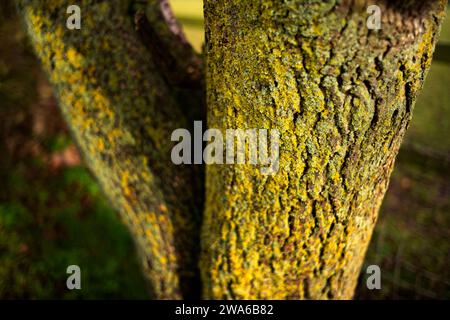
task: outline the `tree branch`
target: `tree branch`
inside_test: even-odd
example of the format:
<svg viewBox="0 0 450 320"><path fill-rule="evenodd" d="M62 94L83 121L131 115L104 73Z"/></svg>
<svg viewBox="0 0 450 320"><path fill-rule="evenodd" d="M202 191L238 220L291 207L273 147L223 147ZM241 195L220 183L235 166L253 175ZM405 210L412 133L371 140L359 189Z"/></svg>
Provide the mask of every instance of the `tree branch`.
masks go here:
<svg viewBox="0 0 450 320"><path fill-rule="evenodd" d="M135 25L142 41L148 50L160 73L168 84L172 89L182 111L190 121L191 123L195 120L206 120L205 84L204 79L203 57L197 53L195 51L187 40L180 24L176 19L167 0L144 0L134 4L134 15Z"/></svg>
<svg viewBox="0 0 450 320"><path fill-rule="evenodd" d="M202 85L202 77L201 60L192 52L187 60L178 58L173 55L170 49L166 44L163 37L159 36L143 12L137 12L135 19L137 29L145 45L150 51L154 61L158 61L158 66L160 69L162 74L170 85L185 88L193 88L200 89Z"/></svg>
<svg viewBox="0 0 450 320"><path fill-rule="evenodd" d="M169 84L180 87L192 89L201 89L203 84L203 79L202 60L195 52L186 39L180 25L175 19L169 6L166 0L160 0L160 5L156 15L158 22L153 24L148 21L146 14L142 11L138 11L135 16L135 21L136 27L144 43L151 53L155 61L158 61L162 72ZM154 26L163 22L166 27L159 28L160 33Z"/></svg>
<svg viewBox="0 0 450 320"><path fill-rule="evenodd" d="M174 129L188 126L191 120L183 113L176 90L167 83L158 64L158 57L149 56L129 18L125 2L84 0L78 2L82 13L81 30L70 30L66 28L67 8L72 1L35 1L17 0L18 6L37 54L54 87L62 112L84 157L86 163L131 231L141 253L146 276L149 280L155 297L176 299L185 296L198 296L199 283L197 273L198 231L200 220L201 183L192 167L173 166L170 157L170 136Z"/></svg>

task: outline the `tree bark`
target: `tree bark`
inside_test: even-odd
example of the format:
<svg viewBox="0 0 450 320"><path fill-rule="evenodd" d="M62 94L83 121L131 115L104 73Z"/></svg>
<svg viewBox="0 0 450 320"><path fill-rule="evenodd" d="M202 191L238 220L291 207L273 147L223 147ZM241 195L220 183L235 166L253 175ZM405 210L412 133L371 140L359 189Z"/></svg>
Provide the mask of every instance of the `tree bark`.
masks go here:
<svg viewBox="0 0 450 320"><path fill-rule="evenodd" d="M279 174L264 176L257 167L246 165L213 165L206 168L206 202L203 226L201 268L205 297L235 299L346 299L352 297L361 266L401 141L410 121L414 102L429 67L446 1L376 1L381 8L382 30L369 30L366 25L368 1L280 1L206 0L205 5L206 33L208 126L215 128L255 128L278 129L281 133Z"/></svg>
<svg viewBox="0 0 450 320"><path fill-rule="evenodd" d="M66 30L68 1L16 0L34 47L54 87L59 104L88 166L132 232L143 259L144 270L156 298L190 298L199 296L200 282L197 265L200 260L204 298L263 298L350 298L352 294L401 140L408 125L415 100L429 66L446 1L377 1L382 10L382 30L372 31L366 27L367 1L271 0L257 1L241 0L205 1L206 32L208 128L277 129L281 132L280 169L276 175L263 176L258 167L246 165L210 165L206 173L206 200L203 199L203 176L201 167L172 165L170 137L174 129L192 127L192 120L204 117L202 62L187 43L167 7L167 0L131 1L84 0L79 2L82 13L82 30ZM199 234L204 205L200 259Z"/></svg>
<svg viewBox="0 0 450 320"><path fill-rule="evenodd" d="M152 22L153 42L144 45L146 30L135 30L133 10L134 1L102 1L86 0L78 2L81 12L81 30L70 30L66 28L67 10L72 1L36 1L16 0L36 52L55 89L59 105L88 166L106 194L130 229L141 255L145 274L148 278L154 298L181 298L183 294L192 297L199 296L198 262L200 221L203 195L200 169L192 167L173 165L170 159L171 150L170 141L171 132L177 128L190 128L192 117L202 112L201 100L189 98L198 96L201 90L189 88L189 97L185 89L171 82L172 77L166 68L161 69L161 56L155 56L156 50L148 50L144 47L165 47L167 58L180 69L191 65L192 49L174 40L163 18L160 4L167 1L150 1L142 9L148 10L149 18Z"/></svg>

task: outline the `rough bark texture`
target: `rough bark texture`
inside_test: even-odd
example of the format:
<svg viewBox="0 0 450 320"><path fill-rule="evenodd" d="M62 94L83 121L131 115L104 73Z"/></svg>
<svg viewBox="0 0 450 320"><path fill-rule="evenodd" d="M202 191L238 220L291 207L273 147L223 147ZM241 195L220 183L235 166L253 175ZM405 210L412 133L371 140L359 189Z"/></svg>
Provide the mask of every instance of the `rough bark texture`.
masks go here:
<svg viewBox="0 0 450 320"><path fill-rule="evenodd" d="M191 167L175 167L170 160L171 147L170 142L171 132L177 128L188 128L194 109L202 110L200 105L194 106L184 93L184 89L172 85L160 68L159 57L154 57L155 50L147 50L133 23L133 1L102 1L86 0L77 2L82 11L81 30L70 30L66 28L67 8L73 1L34 1L18 0L18 5L35 49L53 85L62 111L70 127L88 166L99 181L104 191L129 227L141 252L145 272L156 298L180 298L183 293L195 296L199 287L196 282L200 220L202 192L196 186L199 174ZM156 39L164 39L165 43L153 43L155 47L164 45L173 61L182 52L177 42L172 48L166 23L153 20L153 29ZM154 18L159 17L159 1L149 1L149 10ZM179 65L188 63L184 55Z"/></svg>
<svg viewBox="0 0 450 320"><path fill-rule="evenodd" d="M277 175L263 176L258 167L243 165L215 165L207 167L205 216L203 224L201 268L205 297L243 299L266 298L284 299L289 298L302 299L351 298L365 253L401 140L409 123L415 99L429 66L446 1L437 0L425 1L375 1L382 11L382 30L372 31L366 27L366 9L371 3L364 1L282 1L206 0L205 5L206 30L208 127L217 128L256 128L277 129L281 131L280 169Z"/></svg>
<svg viewBox="0 0 450 320"><path fill-rule="evenodd" d="M410 119L414 101L428 68L446 1L376 1L382 7L383 29L377 32L368 30L365 24L367 3L363 1L275 0L206 0L205 5L206 27L208 124L210 128L248 128L277 129L281 131L280 169L277 175L263 177L259 167L240 165L209 166L207 172L205 209L202 233L202 255L200 261L205 298L350 298L399 146ZM144 268L156 298L196 297L199 286L197 271L201 209L203 205L202 172L196 167L174 166L170 159L171 150L170 135L175 128L190 128L193 119L203 118L202 67L167 8L167 0L131 1L84 0L78 2L82 12L82 30L66 30L68 0L16 0L36 51L54 87L60 106L89 167L129 227L142 254ZM133 15L137 9L146 9L146 14Z"/></svg>

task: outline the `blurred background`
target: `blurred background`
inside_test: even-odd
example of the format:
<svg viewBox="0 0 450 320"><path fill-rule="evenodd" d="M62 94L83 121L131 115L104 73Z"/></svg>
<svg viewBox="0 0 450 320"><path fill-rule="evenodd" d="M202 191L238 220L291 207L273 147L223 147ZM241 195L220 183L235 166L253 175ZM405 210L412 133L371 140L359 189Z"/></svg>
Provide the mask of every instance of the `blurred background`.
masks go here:
<svg viewBox="0 0 450 320"><path fill-rule="evenodd" d="M0 299L30 299L117 298L144 299L148 298L130 235L101 193L97 185L84 166L59 113L52 91L35 58L10 0L1 0L0 5ZM442 30L439 45L423 91L415 108L413 120L400 153L361 274L355 299L450 299L450 83L450 18L447 18ZM187 36L198 51L203 42L202 0L171 0L176 15L184 26ZM72 264L78 264L82 270L82 290L66 290L66 267ZM382 289L370 291L366 287L366 267L373 264L380 265L382 274Z"/></svg>

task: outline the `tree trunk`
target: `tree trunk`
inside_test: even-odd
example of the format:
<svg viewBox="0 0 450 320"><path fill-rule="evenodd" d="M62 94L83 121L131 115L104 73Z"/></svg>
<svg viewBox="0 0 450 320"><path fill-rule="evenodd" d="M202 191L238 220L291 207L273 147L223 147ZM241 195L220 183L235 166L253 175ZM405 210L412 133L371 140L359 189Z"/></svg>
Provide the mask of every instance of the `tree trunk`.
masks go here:
<svg viewBox="0 0 450 320"><path fill-rule="evenodd" d="M66 29L68 0L54 1L16 0L34 47L55 89L59 104L88 166L132 232L142 256L144 269L155 298L199 297L200 283L198 265L201 241L200 265L204 298L351 298L363 259L401 140L408 125L415 99L429 66L446 1L377 1L382 11L382 30L372 31L366 27L366 1L237 0L205 1L206 32L208 128L233 128L279 129L281 135L279 171L274 175L263 175L258 167L247 165L210 165L206 173L206 200L203 199L202 167L173 165L170 158L172 145L169 140L174 129L192 127L192 120L204 118L202 63L189 46L167 7L167 0L131 1L82 0L78 2L82 13L81 30ZM205 206L201 240L200 233L202 207Z"/></svg>
<svg viewBox="0 0 450 320"><path fill-rule="evenodd" d="M343 299L351 298L400 144L411 117L414 101L429 67L440 23L444 13L445 1L376 1L381 8L382 30L369 30L366 25L368 1L278 1L206 0L205 5L206 30L208 127L217 128L256 128L277 129L281 132L280 149L280 168L278 174L264 176L256 166L209 165L206 170L206 202L203 226L201 267L205 297L243 299Z"/></svg>

